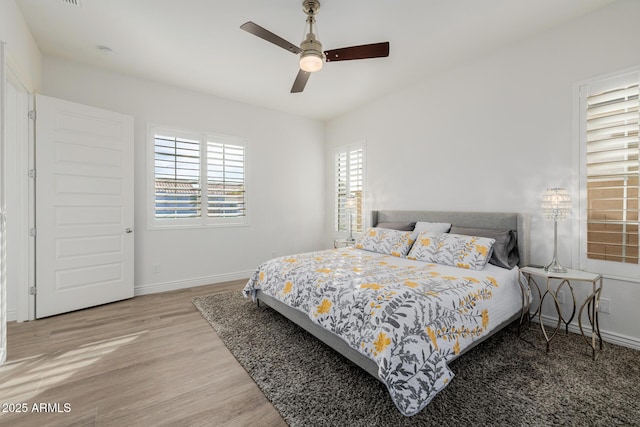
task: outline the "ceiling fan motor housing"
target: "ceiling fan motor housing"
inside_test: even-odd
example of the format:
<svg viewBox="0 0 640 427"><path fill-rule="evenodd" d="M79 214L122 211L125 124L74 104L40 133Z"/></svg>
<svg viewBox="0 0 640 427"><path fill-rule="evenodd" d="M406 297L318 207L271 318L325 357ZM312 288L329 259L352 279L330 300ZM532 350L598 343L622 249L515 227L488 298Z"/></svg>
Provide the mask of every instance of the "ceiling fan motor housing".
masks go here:
<svg viewBox="0 0 640 427"><path fill-rule="evenodd" d="M301 43L300 47L302 51L301 55L304 56L313 55L317 56L321 58L323 57L323 50L321 42L316 39L314 33L308 33L306 39Z"/></svg>

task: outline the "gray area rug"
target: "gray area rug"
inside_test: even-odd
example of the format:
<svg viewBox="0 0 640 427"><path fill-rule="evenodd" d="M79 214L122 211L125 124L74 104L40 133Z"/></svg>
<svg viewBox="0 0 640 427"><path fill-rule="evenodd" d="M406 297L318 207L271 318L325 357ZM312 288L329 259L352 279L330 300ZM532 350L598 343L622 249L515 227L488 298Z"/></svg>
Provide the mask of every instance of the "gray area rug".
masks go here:
<svg viewBox="0 0 640 427"><path fill-rule="evenodd" d="M383 384L373 378L309 334L271 309L243 298L239 291L194 298L194 304L290 426L296 426L482 426L486 425L529 426L569 425L578 426L640 426L640 352L608 343L596 362L591 360L591 351L580 335L560 333L554 340L548 355L536 323L519 338L514 323L450 364L456 378L423 411L412 417L403 417L394 406Z"/></svg>

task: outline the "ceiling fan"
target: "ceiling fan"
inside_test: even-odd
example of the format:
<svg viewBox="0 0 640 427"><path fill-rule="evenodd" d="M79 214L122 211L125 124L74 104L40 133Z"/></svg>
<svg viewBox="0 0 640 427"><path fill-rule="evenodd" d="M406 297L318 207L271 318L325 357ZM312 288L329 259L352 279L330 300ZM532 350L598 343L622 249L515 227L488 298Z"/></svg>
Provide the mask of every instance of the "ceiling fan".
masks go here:
<svg viewBox="0 0 640 427"><path fill-rule="evenodd" d="M298 93L303 91L311 73L322 69L323 59L330 62L385 57L389 56L389 42L384 42L323 51L322 45L314 33L315 15L321 6L319 0L303 0L302 5L303 10L307 16L306 22L309 28L306 38L301 43L299 47L256 24L250 21L243 24L240 28L252 34L295 54L300 54L300 69L291 89L291 93Z"/></svg>

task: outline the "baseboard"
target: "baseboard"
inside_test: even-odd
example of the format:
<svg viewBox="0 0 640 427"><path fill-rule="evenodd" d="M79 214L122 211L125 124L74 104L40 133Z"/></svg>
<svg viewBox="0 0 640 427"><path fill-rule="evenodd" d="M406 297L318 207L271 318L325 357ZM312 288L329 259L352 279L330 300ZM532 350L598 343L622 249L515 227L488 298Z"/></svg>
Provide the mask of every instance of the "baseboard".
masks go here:
<svg viewBox="0 0 640 427"><path fill-rule="evenodd" d="M17 319L17 310L15 309L8 309L7 312L6 320L9 321L16 321Z"/></svg>
<svg viewBox="0 0 640 427"><path fill-rule="evenodd" d="M144 285L136 286L134 289L134 295L136 296L150 294L176 290L224 282L249 278L254 273L254 269L249 271L238 272L194 278L186 280L182 280Z"/></svg>
<svg viewBox="0 0 640 427"><path fill-rule="evenodd" d="M640 350L640 339L635 337L631 337L607 331L601 329L600 331L603 341L637 350ZM547 326L555 327L558 321L557 317L542 315L542 320L546 327ZM569 331L577 334L581 333L577 322L573 322L568 325ZM587 321L587 324L583 326L585 332L589 337L592 329ZM560 328L564 329L564 323L562 323ZM537 317L531 321L537 322Z"/></svg>

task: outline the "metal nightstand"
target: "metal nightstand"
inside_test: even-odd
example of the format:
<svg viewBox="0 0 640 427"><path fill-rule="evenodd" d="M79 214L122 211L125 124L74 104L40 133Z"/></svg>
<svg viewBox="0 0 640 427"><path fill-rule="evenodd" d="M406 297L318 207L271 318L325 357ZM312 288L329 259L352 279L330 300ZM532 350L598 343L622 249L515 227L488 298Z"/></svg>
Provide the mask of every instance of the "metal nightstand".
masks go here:
<svg viewBox="0 0 640 427"><path fill-rule="evenodd" d="M529 289L523 301L523 313L520 324L527 313L529 322L537 316L547 345L547 353L550 348L550 342L555 336L564 322L566 333L568 333L568 326L575 316L576 308L576 301L572 282L592 283L592 291L581 305L578 314L578 321L580 332L585 340L592 350L592 359L596 360L597 351L602 350L604 346L600 332L598 318L598 306L603 286L603 280L602 275L583 271L568 269L566 273L553 273L538 267L528 266L520 269L527 279L526 287ZM548 295L553 299L558 317L557 325L552 331L548 332L541 318L543 301ZM571 315L567 321L562 311L558 299L558 294L565 285L569 288L573 305ZM539 305L534 313L530 314L531 298L531 292L534 288L538 293ZM582 319L585 308L591 329L590 341L584 331ZM543 294L535 278L546 279L546 288ZM560 284L553 290L550 285L553 279L561 280ZM600 345L595 345L598 339Z"/></svg>
<svg viewBox="0 0 640 427"><path fill-rule="evenodd" d="M336 248L351 247L355 245L355 240L351 240L343 238L341 239L334 239L334 248Z"/></svg>

